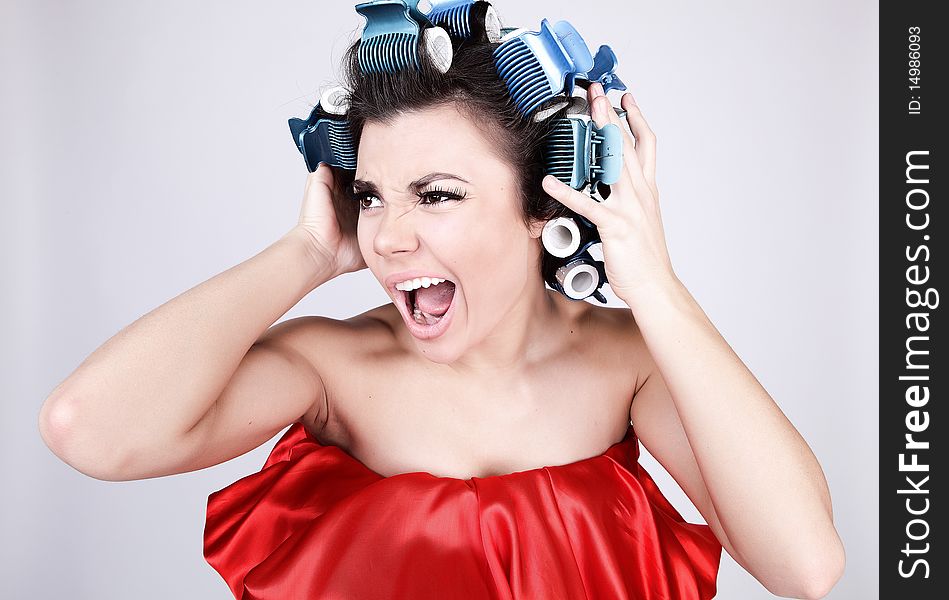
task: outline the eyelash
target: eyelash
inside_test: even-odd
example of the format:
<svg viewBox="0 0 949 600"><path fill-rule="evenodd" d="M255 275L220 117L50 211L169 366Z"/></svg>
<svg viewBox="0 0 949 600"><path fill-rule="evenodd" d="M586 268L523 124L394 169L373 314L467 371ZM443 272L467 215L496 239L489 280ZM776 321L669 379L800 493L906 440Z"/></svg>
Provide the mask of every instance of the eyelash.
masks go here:
<svg viewBox="0 0 949 600"><path fill-rule="evenodd" d="M466 193L461 188L442 188L437 186L418 194L420 199L445 198L444 200L438 200L427 203L427 205L435 205L442 204L449 201L460 201L466 199ZM369 207L363 206L362 201L369 198L378 198L372 191L366 191L353 194L353 198L361 212L365 212L379 207Z"/></svg>

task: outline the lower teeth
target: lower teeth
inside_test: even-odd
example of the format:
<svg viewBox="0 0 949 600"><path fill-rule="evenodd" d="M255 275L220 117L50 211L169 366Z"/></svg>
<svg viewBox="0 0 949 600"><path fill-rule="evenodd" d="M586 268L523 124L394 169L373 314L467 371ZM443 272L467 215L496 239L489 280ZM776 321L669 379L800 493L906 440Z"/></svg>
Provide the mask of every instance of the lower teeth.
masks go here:
<svg viewBox="0 0 949 600"><path fill-rule="evenodd" d="M416 307L413 312L413 317L416 322L423 325L433 325L439 321L442 317L433 316L420 310L420 309Z"/></svg>

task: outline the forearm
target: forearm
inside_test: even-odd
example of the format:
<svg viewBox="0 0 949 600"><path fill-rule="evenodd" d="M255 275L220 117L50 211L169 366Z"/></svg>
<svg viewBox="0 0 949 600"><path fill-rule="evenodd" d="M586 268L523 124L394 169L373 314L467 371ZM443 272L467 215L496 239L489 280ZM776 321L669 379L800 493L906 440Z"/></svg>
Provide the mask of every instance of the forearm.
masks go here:
<svg viewBox="0 0 949 600"><path fill-rule="evenodd" d="M840 542L833 526L830 495L821 468L810 448L758 381L729 346L682 283L673 278L639 295L630 305L648 347L667 386L723 529L737 552L747 561L746 568L759 574L795 570L809 572L817 565L803 563L831 556Z"/></svg>
<svg viewBox="0 0 949 600"><path fill-rule="evenodd" d="M90 355L47 399L39 418L46 437L51 438L61 455L91 457L114 456L143 444L151 446L176 439L192 428L211 408L245 355L261 334L305 295L332 277L329 263L323 264L310 252L299 232L292 230L260 253L174 298L125 327Z"/></svg>

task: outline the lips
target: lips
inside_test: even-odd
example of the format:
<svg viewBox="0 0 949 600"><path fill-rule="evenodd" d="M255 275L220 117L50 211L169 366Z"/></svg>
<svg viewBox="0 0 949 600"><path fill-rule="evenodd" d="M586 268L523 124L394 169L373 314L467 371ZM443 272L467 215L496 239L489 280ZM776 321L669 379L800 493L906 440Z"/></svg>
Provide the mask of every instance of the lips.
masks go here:
<svg viewBox="0 0 949 600"><path fill-rule="evenodd" d="M453 294L452 299L447 310L441 318L435 323L431 325L418 324L413 317L413 310L409 298L409 293L399 290L394 290L398 295L399 300L395 302L402 316L407 328L414 337L421 340L428 340L436 338L442 335L448 328L452 320L456 303L458 296L456 284L456 292Z"/></svg>
<svg viewBox="0 0 949 600"><path fill-rule="evenodd" d="M430 339L442 334L449 324L453 312L459 286L456 281L452 278L433 270L413 269L390 274L383 281L408 328L415 337L421 339ZM455 293L448 309L438 322L430 326L421 325L415 322L413 315L413 310L408 293L395 287L399 283L410 280L423 277L443 279L455 285Z"/></svg>

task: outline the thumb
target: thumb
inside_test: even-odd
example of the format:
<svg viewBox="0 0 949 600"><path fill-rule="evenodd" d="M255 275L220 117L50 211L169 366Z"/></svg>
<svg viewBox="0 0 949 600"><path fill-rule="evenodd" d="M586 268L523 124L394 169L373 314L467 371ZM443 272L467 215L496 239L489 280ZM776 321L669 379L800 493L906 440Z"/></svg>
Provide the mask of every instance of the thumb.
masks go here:
<svg viewBox="0 0 949 600"><path fill-rule="evenodd" d="M595 200L589 196L578 191L551 175L546 175L542 181L542 187L550 196L577 214L587 219L596 226L600 225L599 221L602 217L603 207Z"/></svg>
<svg viewBox="0 0 949 600"><path fill-rule="evenodd" d="M299 217L301 222L307 222L326 210L324 206L332 196L334 181L332 169L324 163L320 163L315 171L308 173L305 184L304 197Z"/></svg>
<svg viewBox="0 0 949 600"><path fill-rule="evenodd" d="M316 170L309 174L308 179L308 185L312 184L318 186L323 186L332 191L334 184L334 176L333 171L326 163L320 162L318 165Z"/></svg>

